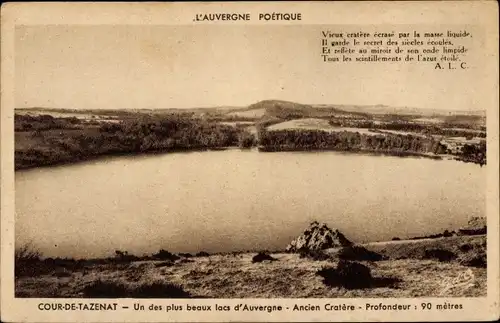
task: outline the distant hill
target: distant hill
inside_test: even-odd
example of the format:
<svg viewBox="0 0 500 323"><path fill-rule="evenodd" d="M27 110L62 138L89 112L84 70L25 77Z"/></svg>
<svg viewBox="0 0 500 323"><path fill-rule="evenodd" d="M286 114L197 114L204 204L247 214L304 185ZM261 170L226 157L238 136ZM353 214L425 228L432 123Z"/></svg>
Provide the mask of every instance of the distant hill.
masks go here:
<svg viewBox="0 0 500 323"><path fill-rule="evenodd" d="M233 116L258 118L263 117L273 117L288 120L298 118L320 118L351 115L352 116L361 116L368 118L373 115L395 115L421 117L439 117L462 116L471 116L485 119L486 111L469 111L447 110L425 109L409 107L394 107L380 104L367 106L353 105L317 104L305 104L280 100L264 100L256 103L252 104L245 108L239 108L231 110L226 114Z"/></svg>
<svg viewBox="0 0 500 323"><path fill-rule="evenodd" d="M153 114L185 113L204 114L208 113L236 117L240 117L257 119L262 118L276 118L288 120L298 118L325 118L339 116L361 116L368 119L372 116L381 115L394 115L420 117L446 117L450 118L471 117L482 119L486 117L486 110L474 111L443 110L415 108L411 107L396 107L379 104L366 106L356 105L318 104L305 104L280 100L263 100L245 107L228 106L206 107L202 107L187 109L165 108L167 109L129 109L125 110L115 109L86 109L82 110L39 107L16 109L16 112L60 113L81 114L108 115L127 115L140 113Z"/></svg>
<svg viewBox="0 0 500 323"><path fill-rule="evenodd" d="M378 104L378 105L369 106L351 105L342 105L320 104L311 106L321 108L335 108L350 112L357 112L371 114L386 114L403 115L424 116L428 117L433 116L450 116L457 115L486 117L486 111L484 110L475 111L453 110L446 110L428 109L409 107L396 107Z"/></svg>
<svg viewBox="0 0 500 323"><path fill-rule="evenodd" d="M246 108L230 112L231 115L246 116L252 115L256 117L261 117L287 119L287 120L299 118L321 118L342 115L362 115L368 118L368 113L345 111L336 107L331 106L329 107L316 106L281 100L263 100L251 105Z"/></svg>

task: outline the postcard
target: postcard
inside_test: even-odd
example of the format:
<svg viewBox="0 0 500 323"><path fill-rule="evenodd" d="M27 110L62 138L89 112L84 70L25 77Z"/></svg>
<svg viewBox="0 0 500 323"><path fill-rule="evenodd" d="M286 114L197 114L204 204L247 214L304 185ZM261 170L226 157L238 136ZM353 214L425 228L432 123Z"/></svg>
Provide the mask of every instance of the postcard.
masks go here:
<svg viewBox="0 0 500 323"><path fill-rule="evenodd" d="M492 1L345 2L4 3L1 12L1 320L7 322L144 322L443 321L494 320L499 318L499 131L498 4Z"/></svg>

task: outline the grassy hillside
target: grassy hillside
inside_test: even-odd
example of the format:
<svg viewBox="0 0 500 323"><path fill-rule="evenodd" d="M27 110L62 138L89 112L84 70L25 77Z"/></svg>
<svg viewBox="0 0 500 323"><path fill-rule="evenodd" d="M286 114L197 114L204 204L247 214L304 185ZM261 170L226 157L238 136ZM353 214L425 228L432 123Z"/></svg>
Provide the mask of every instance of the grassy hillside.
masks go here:
<svg viewBox="0 0 500 323"><path fill-rule="evenodd" d="M288 120L300 118L326 118L341 115L362 115L368 118L370 116L364 113L352 112L348 112L335 107L315 107L311 105L279 100L264 100L251 105L246 109L251 110L265 110L265 116L270 117L274 117Z"/></svg>
<svg viewBox="0 0 500 323"><path fill-rule="evenodd" d="M284 297L288 298L387 297L470 297L486 295L486 270L484 262L478 263L463 261L481 255L485 261L485 236L459 236L450 238L387 242L361 245L367 249L380 252L385 258L379 261L357 260L362 265L368 267L373 278L369 287L352 289L339 286L332 286L319 275L321 271L339 264L338 250L327 250L318 258L319 253L310 256L299 253L274 252L269 255L271 260L256 262L255 253L249 252L241 253L186 255L176 256L164 251L165 259L138 259L121 253L120 258L99 261L49 260L31 260L35 272L17 276L15 284L16 297L164 297L257 298ZM453 257L439 259L440 254L453 254Z"/></svg>
<svg viewBox="0 0 500 323"><path fill-rule="evenodd" d="M306 104L280 100L263 100L243 108L234 109L229 113L241 113L254 110L264 110L268 116L275 116L285 118L290 115L294 116L299 115L302 117L323 117L339 115L348 115L346 114L367 116L374 115L378 116L383 115L407 116L420 117L432 117L444 119L452 119L461 118L467 120L473 119L482 120L486 117L486 111L482 110L476 111L443 110L408 107L396 107L379 104L380 105L366 105L368 106L354 105L324 104Z"/></svg>

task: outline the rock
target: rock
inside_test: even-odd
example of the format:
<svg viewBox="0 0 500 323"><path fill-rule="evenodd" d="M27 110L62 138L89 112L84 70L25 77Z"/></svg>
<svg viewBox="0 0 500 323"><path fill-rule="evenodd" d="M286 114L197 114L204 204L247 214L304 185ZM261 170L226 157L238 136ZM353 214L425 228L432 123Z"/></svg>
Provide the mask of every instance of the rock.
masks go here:
<svg viewBox="0 0 500 323"><path fill-rule="evenodd" d="M321 224L314 220L310 225L304 232L304 233L296 238L287 246L286 251L312 250L320 250L337 247L351 246L352 242L347 239L340 231L330 229L325 223Z"/></svg>

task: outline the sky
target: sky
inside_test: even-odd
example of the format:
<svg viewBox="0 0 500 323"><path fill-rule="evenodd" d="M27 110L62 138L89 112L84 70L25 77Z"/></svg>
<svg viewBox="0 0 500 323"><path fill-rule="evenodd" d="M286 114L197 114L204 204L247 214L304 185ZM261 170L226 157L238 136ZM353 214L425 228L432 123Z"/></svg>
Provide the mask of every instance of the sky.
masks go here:
<svg viewBox="0 0 500 323"><path fill-rule="evenodd" d="M433 64L406 64L366 63L344 64L323 62L321 56L321 31L326 29L349 30L350 26L260 26L254 25L142 26L138 25L102 26L39 25L17 27L15 48L16 108L37 107L76 109L142 109L189 108L223 106L246 106L265 99L277 99L312 104L382 105L449 110L483 110L476 87L469 83L480 78L483 71L473 60L469 62L470 69L459 71L436 71Z"/></svg>

